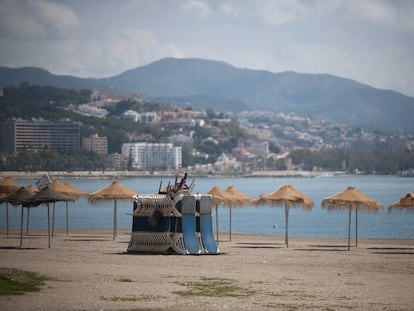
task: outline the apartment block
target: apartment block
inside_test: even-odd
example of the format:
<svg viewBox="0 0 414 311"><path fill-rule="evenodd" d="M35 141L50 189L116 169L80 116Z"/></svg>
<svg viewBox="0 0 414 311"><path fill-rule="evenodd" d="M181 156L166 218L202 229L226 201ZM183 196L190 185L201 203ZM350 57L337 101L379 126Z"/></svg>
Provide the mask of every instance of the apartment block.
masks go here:
<svg viewBox="0 0 414 311"><path fill-rule="evenodd" d="M110 155L112 168L113 167L116 170L125 170L127 169L128 159L125 155L117 153L114 153Z"/></svg>
<svg viewBox="0 0 414 311"><path fill-rule="evenodd" d="M83 137L82 140L82 148L92 151L99 154L104 155L108 154L108 141L107 137L100 137L96 134L88 137Z"/></svg>
<svg viewBox="0 0 414 311"><path fill-rule="evenodd" d="M21 119L9 119L1 124L1 135L0 140L1 150L14 154L16 154L25 150L37 151L45 149L55 149L64 152L70 152L80 150L80 125L74 122L66 120L58 121L51 121L40 119L25 120Z"/></svg>
<svg viewBox="0 0 414 311"><path fill-rule="evenodd" d="M138 143L126 143L122 145L122 154L127 156L131 167L140 170L161 170L180 169L182 165L182 151L181 147L175 147L170 143L150 143L140 142Z"/></svg>
<svg viewBox="0 0 414 311"><path fill-rule="evenodd" d="M253 154L257 155L258 156L267 156L269 153L269 143L266 141L253 141L253 140L246 143L247 150Z"/></svg>

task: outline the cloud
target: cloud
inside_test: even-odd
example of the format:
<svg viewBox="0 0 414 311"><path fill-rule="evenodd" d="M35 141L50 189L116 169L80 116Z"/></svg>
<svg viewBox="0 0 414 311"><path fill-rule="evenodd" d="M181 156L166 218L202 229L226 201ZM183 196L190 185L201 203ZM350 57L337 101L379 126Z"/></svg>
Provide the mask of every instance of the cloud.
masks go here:
<svg viewBox="0 0 414 311"><path fill-rule="evenodd" d="M130 69L132 67L136 67L152 57L152 53L157 53L161 48L159 44L152 33L152 32L142 29L130 28L120 28L107 31L104 38L105 43L101 45L105 64L110 70L114 70L116 68ZM95 49L91 49L92 52Z"/></svg>
<svg viewBox="0 0 414 311"><path fill-rule="evenodd" d="M403 30L414 30L414 7L412 1L405 1L401 0L397 1L383 0L371 0L359 1L355 0L349 2L347 8L350 16L354 16L378 27L391 28Z"/></svg>
<svg viewBox="0 0 414 311"><path fill-rule="evenodd" d="M256 3L255 9L253 13L256 17L266 25L272 27L279 27L285 25L290 22L294 21L303 17L307 15L308 11L307 7L300 2L296 0L284 0L280 1L265 1L258 5L257 6L257 1L253 1Z"/></svg>
<svg viewBox="0 0 414 311"><path fill-rule="evenodd" d="M227 2L223 1L219 3L219 11L223 13L224 15L233 17L234 18L238 18L240 15L240 10L238 5L237 4L230 1Z"/></svg>
<svg viewBox="0 0 414 311"><path fill-rule="evenodd" d="M72 10L63 4L43 0L31 1L25 1L3 0L0 6L0 36L11 38L23 38L27 40L31 40L48 37L52 35L57 35L61 36L76 28L81 24L80 20Z"/></svg>
<svg viewBox="0 0 414 311"><path fill-rule="evenodd" d="M37 36L44 33L44 30L38 22L30 16L30 11L23 7L21 2L10 0L3 0L0 6L0 36L3 38L26 37Z"/></svg>
<svg viewBox="0 0 414 311"><path fill-rule="evenodd" d="M28 1L28 6L35 14L35 15L39 16L44 23L45 26L51 27L55 29L60 33L64 33L68 29L77 28L81 24L80 20L76 14L69 8L62 4L45 0L38 0L34 1Z"/></svg>
<svg viewBox="0 0 414 311"><path fill-rule="evenodd" d="M57 41L49 47L54 55L53 62L49 62L49 68L53 73L62 74L68 74L83 77L97 77L97 78L109 76L143 65L164 57L183 57L183 53L180 48L171 43L160 43L154 36L152 32L143 29L127 27L107 30L95 38L84 41L77 39L70 39Z"/></svg>
<svg viewBox="0 0 414 311"><path fill-rule="evenodd" d="M212 12L210 8L206 2L205 1L197 0L186 0L184 1L178 1L180 7L186 14L197 17L198 18L204 19L208 17Z"/></svg>

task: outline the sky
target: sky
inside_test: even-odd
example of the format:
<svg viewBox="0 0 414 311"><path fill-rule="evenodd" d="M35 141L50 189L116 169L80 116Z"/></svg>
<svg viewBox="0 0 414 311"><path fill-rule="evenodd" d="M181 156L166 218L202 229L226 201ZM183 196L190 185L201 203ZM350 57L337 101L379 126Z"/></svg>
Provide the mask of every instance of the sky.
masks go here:
<svg viewBox="0 0 414 311"><path fill-rule="evenodd" d="M273 72L294 71L302 73L326 73L355 80L382 89L391 89L414 97L414 0L202 0L0 0L0 66L17 68L28 66L41 67L55 74L99 78L114 76L127 70L146 65L165 57L188 58L199 58L222 61L239 68L259 69Z"/></svg>

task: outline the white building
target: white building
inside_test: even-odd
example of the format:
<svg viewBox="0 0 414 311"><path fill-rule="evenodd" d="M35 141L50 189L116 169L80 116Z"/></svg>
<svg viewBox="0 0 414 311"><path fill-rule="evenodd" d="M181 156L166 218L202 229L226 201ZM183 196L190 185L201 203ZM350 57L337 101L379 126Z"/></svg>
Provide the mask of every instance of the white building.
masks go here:
<svg viewBox="0 0 414 311"><path fill-rule="evenodd" d="M124 117L132 120L135 122L150 123L158 122L160 118L159 117L157 113L158 112L144 112L140 113L133 110L128 110L123 113L123 115Z"/></svg>
<svg viewBox="0 0 414 311"><path fill-rule="evenodd" d="M247 150L253 154L254 154L257 156L267 156L269 153L269 143L266 141L249 141L247 144Z"/></svg>
<svg viewBox="0 0 414 311"><path fill-rule="evenodd" d="M128 156L131 167L140 170L161 170L180 169L182 166L182 151L181 147L175 147L170 143L166 144L160 143L148 143L142 142L140 143L126 143L122 145L122 154Z"/></svg>
<svg viewBox="0 0 414 311"><path fill-rule="evenodd" d="M76 111L77 112L83 115L96 117L99 118L104 118L107 116L108 112L106 109L98 107L88 104L81 104L83 105L79 105Z"/></svg>
<svg viewBox="0 0 414 311"><path fill-rule="evenodd" d="M108 154L108 142L107 137L100 137L96 134L88 137L83 137L82 140L82 146L83 148L88 150L93 151L99 154Z"/></svg>

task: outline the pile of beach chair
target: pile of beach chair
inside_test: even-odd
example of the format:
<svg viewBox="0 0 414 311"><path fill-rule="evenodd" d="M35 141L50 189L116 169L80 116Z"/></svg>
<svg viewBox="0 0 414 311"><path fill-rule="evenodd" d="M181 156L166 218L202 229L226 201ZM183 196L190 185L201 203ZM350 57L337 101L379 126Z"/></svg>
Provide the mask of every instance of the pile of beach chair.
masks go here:
<svg viewBox="0 0 414 311"><path fill-rule="evenodd" d="M128 252L147 253L173 253L186 255L187 254L217 254L219 250L213 235L212 216L212 199L211 195L201 194L194 193L188 189L178 189L178 190L161 193L146 195L135 195L134 202L131 238L127 250Z"/></svg>

